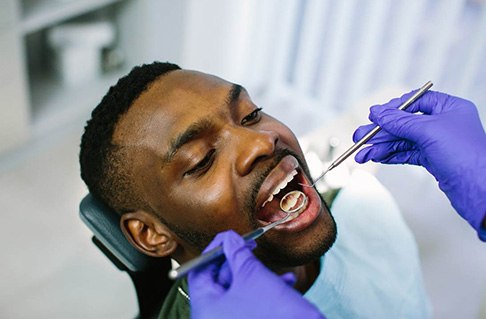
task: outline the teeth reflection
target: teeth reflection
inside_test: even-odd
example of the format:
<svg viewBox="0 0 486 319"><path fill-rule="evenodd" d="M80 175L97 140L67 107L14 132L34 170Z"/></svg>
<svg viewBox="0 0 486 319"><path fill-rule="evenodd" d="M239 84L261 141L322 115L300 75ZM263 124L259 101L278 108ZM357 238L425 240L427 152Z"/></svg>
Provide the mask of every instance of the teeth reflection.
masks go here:
<svg viewBox="0 0 486 319"><path fill-rule="evenodd" d="M280 208L284 211L288 213L292 213L300 211L306 206L307 202L307 197L303 192L295 190L288 193L281 199L280 204Z"/></svg>

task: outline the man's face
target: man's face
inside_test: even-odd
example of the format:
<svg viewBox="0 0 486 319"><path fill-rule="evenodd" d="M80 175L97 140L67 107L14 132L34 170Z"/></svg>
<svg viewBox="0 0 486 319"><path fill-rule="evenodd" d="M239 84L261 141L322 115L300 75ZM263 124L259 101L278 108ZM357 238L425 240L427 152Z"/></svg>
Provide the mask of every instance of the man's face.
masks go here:
<svg viewBox="0 0 486 319"><path fill-rule="evenodd" d="M114 143L132 147L135 161L127 163L139 178L137 185L150 207L174 233L186 259L196 256L218 232L229 229L243 234L286 216L279 208L280 200L285 193L296 189L305 193L309 199L306 209L295 218L276 227L259 239L255 253L266 263L297 265L319 257L332 245L336 232L333 219L314 188L303 187L297 183L310 184L302 151L294 134L283 124L262 112L251 100L247 92L240 87L216 77L193 71L180 70L170 72L153 82L121 119L114 134Z"/></svg>

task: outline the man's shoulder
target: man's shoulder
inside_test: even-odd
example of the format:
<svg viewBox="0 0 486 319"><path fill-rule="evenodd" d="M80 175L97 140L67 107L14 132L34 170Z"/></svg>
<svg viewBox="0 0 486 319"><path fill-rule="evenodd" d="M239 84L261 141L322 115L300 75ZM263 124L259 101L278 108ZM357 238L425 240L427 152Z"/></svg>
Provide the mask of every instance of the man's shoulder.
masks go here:
<svg viewBox="0 0 486 319"><path fill-rule="evenodd" d="M190 308L187 279L185 278L175 282L172 287L164 301L161 310L159 314L160 319L190 319Z"/></svg>
<svg viewBox="0 0 486 319"><path fill-rule="evenodd" d="M417 246L410 230L406 224L398 206L390 192L371 174L364 172L357 172L352 174L350 181L339 192L332 202L331 210L337 225L338 232L336 241L332 248L323 256L319 278L306 294L307 298L317 304L326 315L339 318L430 318L430 311L422 279Z"/></svg>
<svg viewBox="0 0 486 319"><path fill-rule="evenodd" d="M334 199L332 208L332 212L338 226L338 234L343 241L349 237L358 237L362 240L366 239L371 240L375 239L385 245L390 245L384 240L389 240L398 241L402 240L414 243L414 238L404 219L400 208L392 195L377 178L368 172L356 170L351 176L350 180ZM370 244L365 242L362 244Z"/></svg>
<svg viewBox="0 0 486 319"><path fill-rule="evenodd" d="M333 203L335 200L341 189L342 188L331 188L323 192L321 192L321 195L323 199L329 208L331 208Z"/></svg>

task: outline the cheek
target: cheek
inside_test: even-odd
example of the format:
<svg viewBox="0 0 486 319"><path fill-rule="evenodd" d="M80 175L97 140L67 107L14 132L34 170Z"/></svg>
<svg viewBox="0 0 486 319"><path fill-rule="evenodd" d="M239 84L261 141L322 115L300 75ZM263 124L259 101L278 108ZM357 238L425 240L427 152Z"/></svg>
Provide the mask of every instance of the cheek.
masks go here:
<svg viewBox="0 0 486 319"><path fill-rule="evenodd" d="M238 222L241 222L241 217L238 213L238 200L235 200L235 192L223 183L210 183L210 185L201 186L196 189L184 190L181 189L173 192L171 200L174 204L171 210L173 212L167 218L171 219L173 223L202 231L215 232L231 228L238 228Z"/></svg>

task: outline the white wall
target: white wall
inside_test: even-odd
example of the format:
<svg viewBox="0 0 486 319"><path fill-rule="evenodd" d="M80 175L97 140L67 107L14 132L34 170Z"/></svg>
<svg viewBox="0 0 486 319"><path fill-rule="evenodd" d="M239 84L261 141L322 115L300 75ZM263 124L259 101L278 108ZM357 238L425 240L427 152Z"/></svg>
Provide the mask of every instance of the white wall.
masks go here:
<svg viewBox="0 0 486 319"><path fill-rule="evenodd" d="M220 0L206 1L188 0L185 17L186 22L182 56L183 67L210 73L220 76L231 81L244 81L246 67L248 68L247 60L251 45L252 25L255 21L254 17L255 1L230 1Z"/></svg>
<svg viewBox="0 0 486 319"><path fill-rule="evenodd" d="M480 1L453 0L441 1L405 0L360 1L354 0L333 1L329 0L276 0L258 1L188 0L183 55L184 66L210 72L244 84L267 96L266 103L282 99L303 109L302 104L310 105L316 117L328 118L329 114L338 113L348 110L363 98L384 89L397 88L401 90L409 90L419 87L428 80L434 82L434 89L462 96L476 102L484 117L486 110L486 94L483 89L486 79L486 61L482 58L486 53L486 5Z"/></svg>

